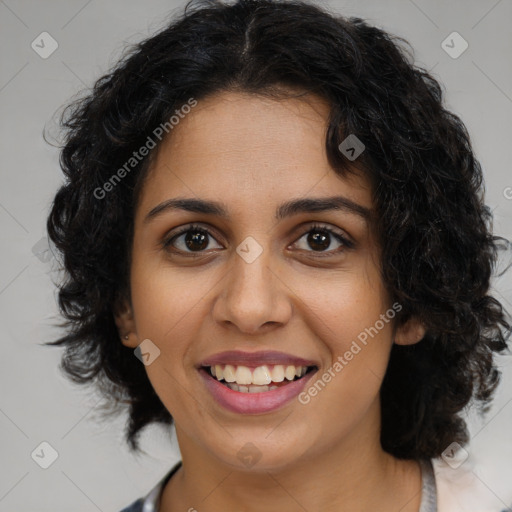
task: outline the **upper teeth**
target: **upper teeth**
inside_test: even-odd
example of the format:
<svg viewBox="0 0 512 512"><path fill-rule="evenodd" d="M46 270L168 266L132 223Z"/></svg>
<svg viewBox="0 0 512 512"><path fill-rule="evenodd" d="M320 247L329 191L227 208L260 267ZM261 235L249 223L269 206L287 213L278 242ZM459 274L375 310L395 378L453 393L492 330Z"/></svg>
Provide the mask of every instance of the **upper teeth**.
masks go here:
<svg viewBox="0 0 512 512"><path fill-rule="evenodd" d="M234 366L229 364L224 366L220 365L210 366L210 373L219 381L223 379L229 383L235 382L242 385L248 385L252 384L259 385L267 385L273 382L282 382L285 378L290 381L297 377L303 376L307 370L307 366L297 366L290 365L286 366L282 365L275 365L272 367L265 365L257 367L252 370L248 367L244 366Z"/></svg>

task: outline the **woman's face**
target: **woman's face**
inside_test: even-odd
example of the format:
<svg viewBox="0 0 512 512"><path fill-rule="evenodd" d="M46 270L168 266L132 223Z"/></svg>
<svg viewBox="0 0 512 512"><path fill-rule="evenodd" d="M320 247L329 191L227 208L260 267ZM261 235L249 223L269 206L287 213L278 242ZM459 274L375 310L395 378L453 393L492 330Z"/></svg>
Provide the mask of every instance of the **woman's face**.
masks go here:
<svg viewBox="0 0 512 512"><path fill-rule="evenodd" d="M249 468L248 459L258 460L255 469L279 468L325 453L358 449L359 455L379 443L379 389L386 369L393 337L394 310L380 278L378 249L365 216L372 208L370 184L362 177L342 179L329 167L325 149L328 107L319 97L277 101L251 95L222 92L201 101L184 116L165 139L141 193L135 219L131 281L132 311L117 317L118 325L131 333L123 343L134 348L147 339L142 351L150 354L146 371L158 396L174 418L182 453L193 449L222 462L242 468ZM150 214L156 207L176 198L215 203L225 209L225 215L167 207ZM203 365L231 366L223 376L242 382L238 391L218 382ZM294 384L282 375L288 366L316 366ZM321 201L337 197L340 208L321 209ZM320 201L315 210L303 208L310 200ZM193 224L197 227L171 240L181 230ZM262 388L268 375L273 381L268 388ZM243 354L222 355L227 351L239 351ZM298 200L297 208L283 207ZM249 379L257 386L249 393Z"/></svg>

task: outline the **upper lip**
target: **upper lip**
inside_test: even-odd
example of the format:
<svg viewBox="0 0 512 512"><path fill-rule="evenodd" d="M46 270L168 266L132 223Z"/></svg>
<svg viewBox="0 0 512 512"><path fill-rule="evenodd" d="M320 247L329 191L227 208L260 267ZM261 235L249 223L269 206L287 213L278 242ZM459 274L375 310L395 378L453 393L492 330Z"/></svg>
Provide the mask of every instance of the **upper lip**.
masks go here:
<svg viewBox="0 0 512 512"><path fill-rule="evenodd" d="M276 351L270 351L247 352L233 350L231 351L226 351L215 354L209 357L200 363L200 366L209 366L229 364L235 366L239 365L251 367L255 367L265 365L282 365L305 366L317 366L316 362L292 355Z"/></svg>

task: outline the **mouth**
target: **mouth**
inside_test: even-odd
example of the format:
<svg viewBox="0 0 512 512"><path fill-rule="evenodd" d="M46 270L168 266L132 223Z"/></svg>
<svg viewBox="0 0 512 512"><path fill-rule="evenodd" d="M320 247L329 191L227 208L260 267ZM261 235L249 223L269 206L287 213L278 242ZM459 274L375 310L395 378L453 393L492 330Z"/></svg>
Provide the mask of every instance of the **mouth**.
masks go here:
<svg viewBox="0 0 512 512"><path fill-rule="evenodd" d="M318 369L316 365L305 366L283 365L264 365L253 367L238 365L228 365L217 364L213 365L203 365L198 368L199 374L209 394L217 404L229 411L240 414L261 414L273 412L289 403L301 393Z"/></svg>
<svg viewBox="0 0 512 512"><path fill-rule="evenodd" d="M299 366L291 365L263 365L252 368L248 366L240 365L223 365L218 364L210 366L202 366L201 369L222 385L234 391L241 393L259 393L272 391L288 385L302 379L307 375L318 370L315 365L307 366L303 365Z"/></svg>

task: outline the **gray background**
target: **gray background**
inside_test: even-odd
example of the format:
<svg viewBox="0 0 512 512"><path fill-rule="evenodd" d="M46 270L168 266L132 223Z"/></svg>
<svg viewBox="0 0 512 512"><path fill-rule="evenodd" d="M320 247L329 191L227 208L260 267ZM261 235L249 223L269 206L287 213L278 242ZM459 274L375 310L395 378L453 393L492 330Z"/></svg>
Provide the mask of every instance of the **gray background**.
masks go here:
<svg viewBox="0 0 512 512"><path fill-rule="evenodd" d="M53 196L63 179L58 163L58 150L43 142L43 127L56 134L57 112L74 94L89 86L115 62L125 44L139 41L163 26L171 14L181 12L185 2L154 0L144 2L112 0L101 2L97 0L47 1L0 0L0 142L1 154L0 221L1 233L0 272L0 320L3 356L0 360L1 397L0 402L0 511L116 511L147 492L180 457L175 437L160 427L150 427L142 437L143 457L132 456L122 441L125 416L100 423L97 414L100 397L90 390L75 387L57 371L61 350L39 345L56 337L60 333L54 325L59 318L52 281L56 276L54 261L45 259L44 248L46 215ZM447 105L465 121L486 177L487 201L495 213L495 233L512 239L512 185L510 169L510 137L512 133L512 0L481 0L441 2L432 0L358 1L333 0L324 4L339 14L359 16L411 41L418 63L428 69L445 85ZM504 376L492 410L484 421L469 413L473 440L468 449L475 473L502 506L511 504L512 460L512 377L511 356L499 357ZM45 440L57 450L59 457L47 470L37 466L30 454ZM441 42L455 30L470 44L467 50L455 60L441 48ZM30 45L44 30L50 33L60 46L51 56L43 60ZM495 281L496 293L508 309L512 310L511 276Z"/></svg>

